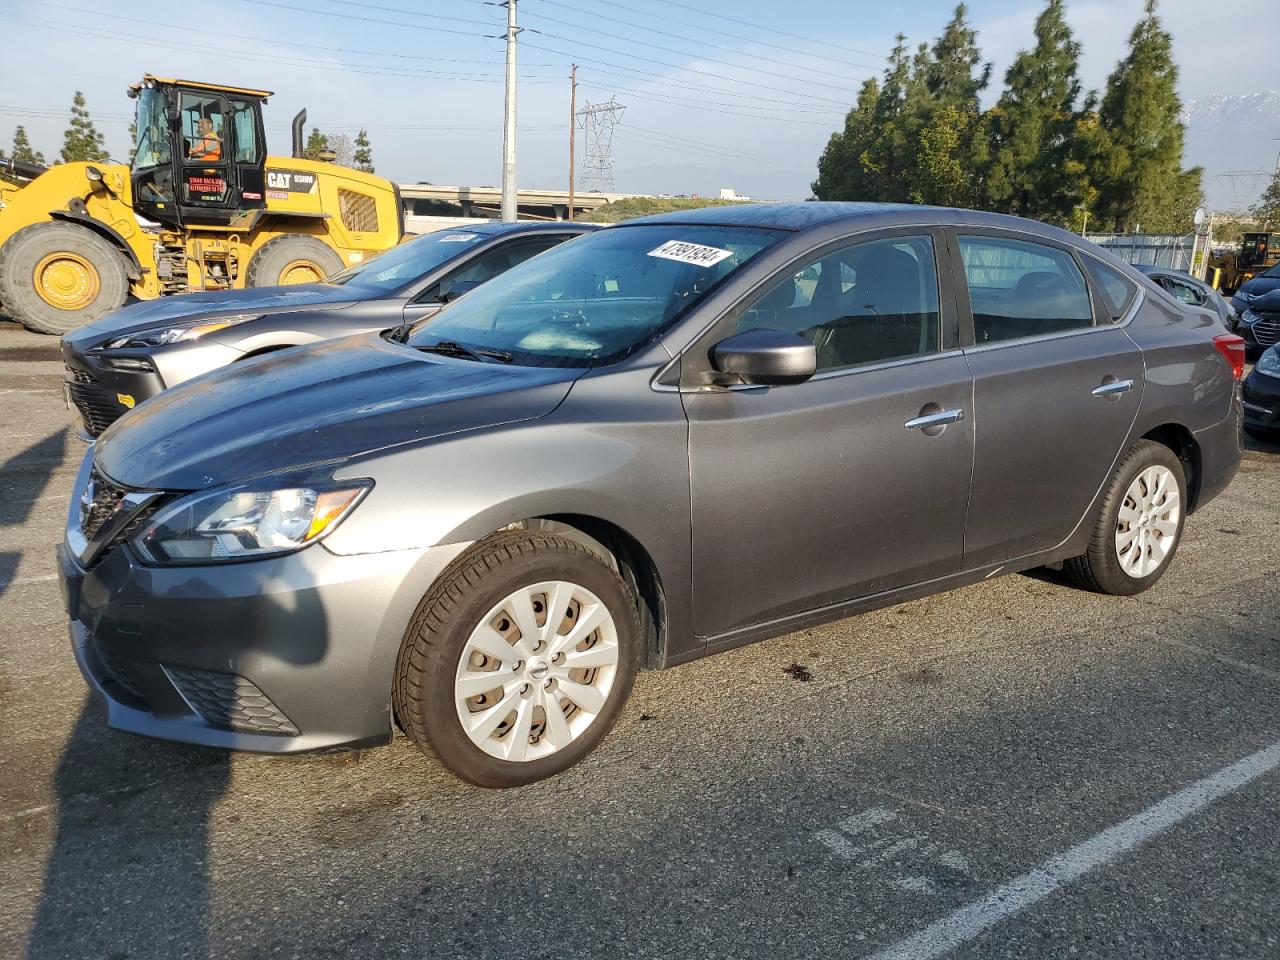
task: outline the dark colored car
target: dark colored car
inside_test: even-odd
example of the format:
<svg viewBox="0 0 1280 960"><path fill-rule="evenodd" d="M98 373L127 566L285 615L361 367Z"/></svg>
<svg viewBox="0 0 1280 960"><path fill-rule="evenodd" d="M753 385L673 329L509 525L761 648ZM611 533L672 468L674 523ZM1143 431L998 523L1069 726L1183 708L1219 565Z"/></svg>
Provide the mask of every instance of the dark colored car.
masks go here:
<svg viewBox="0 0 1280 960"><path fill-rule="evenodd" d="M318 283L193 294L132 304L63 336L61 346L66 368L66 393L88 435L95 437L131 408L163 390L221 366L285 348L363 332L371 332L426 318L449 302L513 266L568 239L599 228L588 224L523 222L507 224L496 222L430 233L415 238Z"/></svg>
<svg viewBox="0 0 1280 960"><path fill-rule="evenodd" d="M1280 342L1280 289L1256 297L1241 313L1237 327L1237 331L1244 339L1249 352L1261 351Z"/></svg>
<svg viewBox="0 0 1280 960"><path fill-rule="evenodd" d="M1242 393L1245 431L1257 439L1273 443L1280 442L1280 347L1273 346L1263 352L1242 386Z"/></svg>
<svg viewBox="0 0 1280 960"><path fill-rule="evenodd" d="M1129 595L1149 588L1171 564L1186 516L1225 489L1239 465L1241 341L1202 310L1187 310L1117 259L1067 232L1009 216L911 206L809 203L720 207L638 220L597 232L530 260L409 330L347 338L233 365L165 393L111 427L83 458L59 558L76 659L115 728L187 742L279 753L388 743L397 726L464 779L493 786L525 783L563 770L593 749L618 717L638 667L659 668L888 604L1059 561L1087 589Z"/></svg>
<svg viewBox="0 0 1280 960"><path fill-rule="evenodd" d="M1184 271L1163 267L1138 264L1136 268L1181 302L1189 306L1202 308L1213 313L1228 331L1234 331L1237 323L1237 313L1234 307L1212 286Z"/></svg>
<svg viewBox="0 0 1280 960"><path fill-rule="evenodd" d="M1232 297L1232 304L1240 314L1257 299L1276 290L1280 290L1280 264L1275 264L1265 271L1247 281L1239 286Z"/></svg>

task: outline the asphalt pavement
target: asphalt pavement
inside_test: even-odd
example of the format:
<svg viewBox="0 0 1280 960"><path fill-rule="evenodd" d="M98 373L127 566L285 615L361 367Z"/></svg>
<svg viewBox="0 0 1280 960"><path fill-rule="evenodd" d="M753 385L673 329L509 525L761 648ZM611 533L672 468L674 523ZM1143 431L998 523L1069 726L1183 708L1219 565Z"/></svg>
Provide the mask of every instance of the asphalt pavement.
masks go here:
<svg viewBox="0 0 1280 960"><path fill-rule="evenodd" d="M1124 600L1079 592L1051 571L1009 577L802 632L660 673L643 673L616 729L593 756L558 778L514 791L485 791L458 782L405 741L355 757L261 758L151 741L108 731L71 658L53 559L81 446L67 428L55 341L0 327L0 396L6 423L0 451L0 958L677 957L1278 958L1280 947L1280 448L1252 445L1230 490L1189 520L1175 566L1150 593Z"/></svg>

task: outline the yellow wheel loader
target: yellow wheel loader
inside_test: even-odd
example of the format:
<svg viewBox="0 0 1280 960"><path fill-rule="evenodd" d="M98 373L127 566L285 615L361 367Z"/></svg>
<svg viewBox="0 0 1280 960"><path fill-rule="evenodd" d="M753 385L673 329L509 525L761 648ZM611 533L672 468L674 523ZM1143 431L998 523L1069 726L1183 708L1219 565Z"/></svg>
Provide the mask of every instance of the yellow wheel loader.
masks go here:
<svg viewBox="0 0 1280 960"><path fill-rule="evenodd" d="M267 157L261 108L271 92L148 76L128 90L137 101L135 153L131 165L75 162L45 167L12 161L0 164L0 171L27 182L14 185L0 181L0 312L37 332L61 334L119 308L130 295L142 299L195 291L313 282L397 244L403 237L403 211L396 185L365 172L301 158L304 110L293 121L293 158Z"/></svg>

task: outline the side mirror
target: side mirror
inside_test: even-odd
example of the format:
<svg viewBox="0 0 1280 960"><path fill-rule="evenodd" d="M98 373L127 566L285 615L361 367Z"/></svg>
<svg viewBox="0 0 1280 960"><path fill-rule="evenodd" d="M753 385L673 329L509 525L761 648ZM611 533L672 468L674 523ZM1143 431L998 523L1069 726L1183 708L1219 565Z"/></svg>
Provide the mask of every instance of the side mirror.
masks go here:
<svg viewBox="0 0 1280 960"><path fill-rule="evenodd" d="M440 298L441 303L450 303L477 288L481 286L481 282L476 280L464 280L456 283L445 293Z"/></svg>
<svg viewBox="0 0 1280 960"><path fill-rule="evenodd" d="M738 382L751 385L777 385L801 383L812 377L816 371L816 349L813 343L797 335L769 329L754 329L730 336L716 344L711 351L712 363L717 371L737 378Z"/></svg>

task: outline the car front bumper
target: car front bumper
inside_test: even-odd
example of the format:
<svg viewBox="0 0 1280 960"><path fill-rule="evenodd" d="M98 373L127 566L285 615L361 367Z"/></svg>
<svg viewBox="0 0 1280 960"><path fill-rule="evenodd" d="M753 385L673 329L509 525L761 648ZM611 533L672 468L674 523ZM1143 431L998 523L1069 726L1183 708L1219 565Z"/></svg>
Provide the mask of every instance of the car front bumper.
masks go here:
<svg viewBox="0 0 1280 960"><path fill-rule="evenodd" d="M205 372L233 362L244 355L240 351L208 339L158 348L81 351L64 337L61 348L66 371L64 389L69 403L79 416L85 434L94 438L131 409L167 388Z"/></svg>
<svg viewBox="0 0 1280 960"><path fill-rule="evenodd" d="M428 586L465 545L340 557L317 545L287 556L258 561L194 567L154 567L141 564L124 544L113 548L87 570L80 566L64 543L57 552L74 656L90 687L106 701L108 725L134 734L230 749L275 753L359 748L388 742L392 735L390 697L395 660L407 625Z"/></svg>
<svg viewBox="0 0 1280 960"><path fill-rule="evenodd" d="M1244 422L1246 426L1256 431L1280 433L1280 378L1263 375L1254 370L1246 379L1241 389L1241 396L1244 410Z"/></svg>

